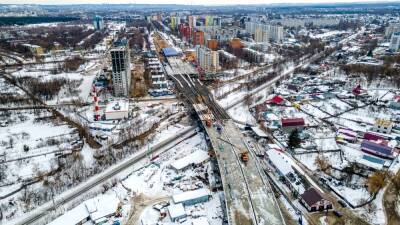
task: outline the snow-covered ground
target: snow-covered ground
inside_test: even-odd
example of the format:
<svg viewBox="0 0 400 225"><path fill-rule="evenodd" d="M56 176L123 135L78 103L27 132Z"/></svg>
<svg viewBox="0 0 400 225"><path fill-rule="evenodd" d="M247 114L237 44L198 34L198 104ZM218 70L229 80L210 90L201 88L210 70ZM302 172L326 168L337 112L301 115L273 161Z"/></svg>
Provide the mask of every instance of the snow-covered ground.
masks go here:
<svg viewBox="0 0 400 225"><path fill-rule="evenodd" d="M115 221L129 221L129 215L138 218L137 224L140 220L142 224L154 224L160 221L169 224L180 224L171 222L168 213L166 218L160 217L160 212L154 209L153 206L158 203L171 201L171 195L198 188L207 188L207 185L197 178L199 176L204 176L204 173L210 165L210 161L203 165L177 172L170 167L171 163L185 156L194 151L207 151L208 148L202 133L198 134L167 151L161 154L154 160L147 158L142 160L136 164L126 176L119 177L119 181L116 185L106 192L86 201L80 204L85 204L89 201L96 202L97 209L101 211L108 206L105 199L115 199L112 201L118 201L121 206L121 213L120 217L112 216L105 219L103 224L111 224ZM207 202L185 207L186 214L188 215L187 220L183 224L190 224L198 220L204 220L213 225L218 225L222 223L222 210L219 196L220 192L212 193L211 199ZM78 205L54 221L63 221L63 219L71 219L70 216L79 216L69 213L81 205ZM53 221L52 225L61 225L62 223L56 223ZM131 211L133 205L140 208L135 208Z"/></svg>

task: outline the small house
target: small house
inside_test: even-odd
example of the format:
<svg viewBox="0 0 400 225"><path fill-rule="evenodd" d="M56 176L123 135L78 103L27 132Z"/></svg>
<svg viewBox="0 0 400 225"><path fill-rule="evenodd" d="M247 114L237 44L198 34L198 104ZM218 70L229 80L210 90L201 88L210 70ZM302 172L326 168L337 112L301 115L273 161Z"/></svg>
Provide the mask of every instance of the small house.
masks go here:
<svg viewBox="0 0 400 225"><path fill-rule="evenodd" d="M300 201L305 207L309 212L320 211L325 210L332 209L332 203L324 198L323 197L317 190L312 187L306 191L301 195L300 200Z"/></svg>

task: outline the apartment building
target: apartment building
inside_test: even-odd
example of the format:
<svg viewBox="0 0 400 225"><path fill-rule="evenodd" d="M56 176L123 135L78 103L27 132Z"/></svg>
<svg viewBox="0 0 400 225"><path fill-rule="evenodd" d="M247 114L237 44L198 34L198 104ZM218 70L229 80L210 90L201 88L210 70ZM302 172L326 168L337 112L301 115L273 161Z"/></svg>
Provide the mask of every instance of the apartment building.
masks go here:
<svg viewBox="0 0 400 225"><path fill-rule="evenodd" d="M398 33L393 33L391 37L391 39L389 47L390 50L395 52L400 50L400 32L396 32Z"/></svg>
<svg viewBox="0 0 400 225"><path fill-rule="evenodd" d="M255 22L246 22L245 25L246 32L247 32L255 36L256 42L264 42L266 41L261 41L259 40L264 40L266 38L269 40L276 42L281 42L283 39L283 27L279 25L274 25L266 24Z"/></svg>
<svg viewBox="0 0 400 225"><path fill-rule="evenodd" d="M197 46L196 49L196 53L197 61L199 65L204 71L214 73L218 71L219 69L219 55L217 51L213 51L205 47L199 46Z"/></svg>

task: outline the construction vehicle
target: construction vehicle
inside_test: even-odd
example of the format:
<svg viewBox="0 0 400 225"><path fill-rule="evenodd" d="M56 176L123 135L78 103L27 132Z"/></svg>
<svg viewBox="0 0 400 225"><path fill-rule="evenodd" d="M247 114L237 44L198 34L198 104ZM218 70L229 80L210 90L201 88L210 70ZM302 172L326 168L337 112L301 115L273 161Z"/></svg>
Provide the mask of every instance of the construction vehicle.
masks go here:
<svg viewBox="0 0 400 225"><path fill-rule="evenodd" d="M240 160L246 164L249 161L248 150L243 149L238 147L234 144L229 141L225 140L226 139L218 138L221 140L229 144L239 150L240 152L239 154Z"/></svg>
<svg viewBox="0 0 400 225"><path fill-rule="evenodd" d="M212 126L212 122L210 118L208 116L205 118L205 122L207 127L211 127Z"/></svg>
<svg viewBox="0 0 400 225"><path fill-rule="evenodd" d="M247 163L249 159L248 156L248 151L244 151L240 153L240 157L242 161L242 162Z"/></svg>

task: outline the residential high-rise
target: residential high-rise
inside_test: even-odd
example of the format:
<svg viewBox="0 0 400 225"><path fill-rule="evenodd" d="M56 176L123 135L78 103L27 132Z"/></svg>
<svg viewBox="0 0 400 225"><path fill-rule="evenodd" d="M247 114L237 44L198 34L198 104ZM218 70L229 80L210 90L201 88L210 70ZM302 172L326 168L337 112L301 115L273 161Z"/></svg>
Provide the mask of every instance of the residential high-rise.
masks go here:
<svg viewBox="0 0 400 225"><path fill-rule="evenodd" d="M196 17L194 16L188 16L188 23L190 28L195 28L196 26Z"/></svg>
<svg viewBox="0 0 400 225"><path fill-rule="evenodd" d="M390 43L389 48L392 51L399 51L400 47L400 32L397 32L392 34Z"/></svg>
<svg viewBox="0 0 400 225"><path fill-rule="evenodd" d="M218 41L215 39L208 39L207 42L207 47L212 50L214 51L217 50L218 46Z"/></svg>
<svg viewBox="0 0 400 225"><path fill-rule="evenodd" d="M102 17L96 15L94 18L93 23L95 30L102 30L104 27L104 22Z"/></svg>
<svg viewBox="0 0 400 225"><path fill-rule="evenodd" d="M180 17L178 16L171 16L171 24L170 22L171 29L176 30L177 27L180 23Z"/></svg>
<svg viewBox="0 0 400 225"><path fill-rule="evenodd" d="M262 40L265 36L269 37L267 38L272 41L279 42L283 40L283 27L278 25L272 25L260 23L252 22L246 22L245 24L245 28L248 33L256 35L255 34L257 30L258 32L257 37L261 38ZM256 41L259 42L265 42L263 41Z"/></svg>
<svg viewBox="0 0 400 225"><path fill-rule="evenodd" d="M254 41L257 42L268 42L268 35L267 31L264 30L260 28L257 28L254 34Z"/></svg>
<svg viewBox="0 0 400 225"><path fill-rule="evenodd" d="M202 46L198 46L197 48L196 46L196 53L197 61L200 66L204 71L209 72L215 73L216 72L219 70L219 55L217 51L211 51L211 50L207 48Z"/></svg>
<svg viewBox="0 0 400 225"><path fill-rule="evenodd" d="M127 97L129 94L131 82L130 54L128 41L126 39L122 39L115 42L113 47L110 52L111 56L112 66L112 78L114 90L114 95L118 97Z"/></svg>
<svg viewBox="0 0 400 225"><path fill-rule="evenodd" d="M392 23L386 28L385 32L385 36L388 37L392 37L392 34L395 33L400 32L400 23Z"/></svg>
<svg viewBox="0 0 400 225"><path fill-rule="evenodd" d="M193 33L193 43L195 46L198 45L204 45L205 43L205 35L203 31L197 31Z"/></svg>
<svg viewBox="0 0 400 225"><path fill-rule="evenodd" d="M273 25L269 25L269 29L268 34L270 35L270 39L276 42L279 42L283 40L283 27L281 26Z"/></svg>

